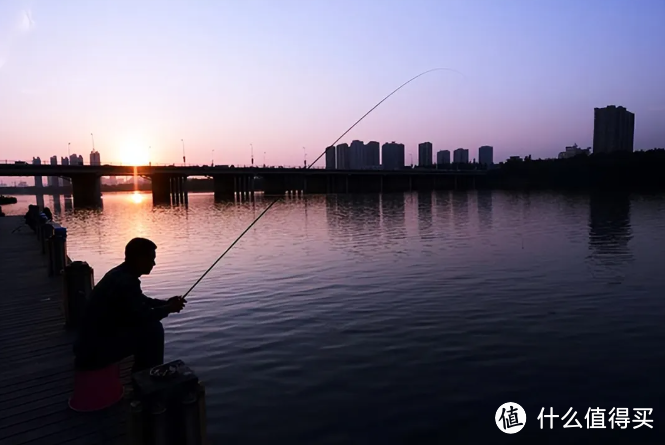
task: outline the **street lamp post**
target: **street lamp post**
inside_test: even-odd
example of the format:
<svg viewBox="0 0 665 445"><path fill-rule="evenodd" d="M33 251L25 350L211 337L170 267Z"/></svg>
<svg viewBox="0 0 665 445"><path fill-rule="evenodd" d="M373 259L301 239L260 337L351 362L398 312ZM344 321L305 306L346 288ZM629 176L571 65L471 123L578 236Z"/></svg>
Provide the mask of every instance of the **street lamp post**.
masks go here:
<svg viewBox="0 0 665 445"><path fill-rule="evenodd" d="M305 170L307 168L306 155L306 147L303 147L304 155L304 166Z"/></svg>
<svg viewBox="0 0 665 445"><path fill-rule="evenodd" d="M149 151L148 156L149 154L148 158L149 156L149 166L151 166L151 154L152 154L151 150L151 146L149 146Z"/></svg>
<svg viewBox="0 0 665 445"><path fill-rule="evenodd" d="M92 144L92 148L94 152L95 150L94 137L92 132L91 134Z"/></svg>
<svg viewBox="0 0 665 445"><path fill-rule="evenodd" d="M213 149L212 148L211 161L211 167L214 167L214 154L215 150Z"/></svg>
<svg viewBox="0 0 665 445"><path fill-rule="evenodd" d="M184 139L181 139L182 144L183 158L183 165L187 165L186 164L185 148Z"/></svg>
<svg viewBox="0 0 665 445"><path fill-rule="evenodd" d="M264 150L263 157L263 166L265 169L266 165L266 153Z"/></svg>
<svg viewBox="0 0 665 445"><path fill-rule="evenodd" d="M68 158L71 156L70 151L70 146L71 142L68 142Z"/></svg>
<svg viewBox="0 0 665 445"><path fill-rule="evenodd" d="M253 144L250 143L251 155L251 165L253 168Z"/></svg>

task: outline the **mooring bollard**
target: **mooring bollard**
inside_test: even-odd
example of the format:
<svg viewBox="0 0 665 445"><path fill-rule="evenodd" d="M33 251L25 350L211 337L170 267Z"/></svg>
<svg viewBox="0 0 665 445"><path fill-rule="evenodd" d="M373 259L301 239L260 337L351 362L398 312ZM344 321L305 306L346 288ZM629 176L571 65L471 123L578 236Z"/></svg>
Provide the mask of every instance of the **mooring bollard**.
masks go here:
<svg viewBox="0 0 665 445"><path fill-rule="evenodd" d="M130 412L129 431L130 445L144 445L143 420L144 415L143 406L141 402L137 400L130 401Z"/></svg>
<svg viewBox="0 0 665 445"><path fill-rule="evenodd" d="M63 227L55 227L53 234L49 241L50 260L49 263L49 276L54 276L62 274L67 264L67 250L66 245L67 229Z"/></svg>
<svg viewBox="0 0 665 445"><path fill-rule="evenodd" d="M79 326L88 297L94 285L94 271L85 261L75 261L64 267L64 278L63 307L65 315L65 320L67 328L75 328Z"/></svg>
<svg viewBox="0 0 665 445"><path fill-rule="evenodd" d="M40 242L41 243L43 239L43 234L42 229L44 225L48 222L48 219L44 213L40 213L37 219L37 222L35 230L37 237Z"/></svg>
<svg viewBox="0 0 665 445"><path fill-rule="evenodd" d="M55 223L49 221L41 226L41 238L42 254L46 254L48 250L49 240L53 236L55 227L54 225Z"/></svg>
<svg viewBox="0 0 665 445"><path fill-rule="evenodd" d="M203 386L193 371L180 360L175 360L152 369L160 369L164 371L151 376L151 370L145 370L132 375L135 400L131 402L132 410L131 416L130 443L146 445L207 445L205 394Z"/></svg>

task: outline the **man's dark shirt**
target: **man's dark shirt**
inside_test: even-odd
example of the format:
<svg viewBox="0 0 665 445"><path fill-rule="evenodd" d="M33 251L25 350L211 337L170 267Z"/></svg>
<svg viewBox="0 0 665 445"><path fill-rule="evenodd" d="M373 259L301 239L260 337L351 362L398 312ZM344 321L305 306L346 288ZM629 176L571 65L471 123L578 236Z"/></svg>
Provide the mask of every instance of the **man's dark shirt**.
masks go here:
<svg viewBox="0 0 665 445"><path fill-rule="evenodd" d="M166 317L169 313L166 307L166 301L150 298L142 293L139 277L131 271L125 262L109 271L96 285L89 296L79 334L78 342L80 346L92 346L99 337L111 337L128 328L137 327L150 322L156 322Z"/></svg>

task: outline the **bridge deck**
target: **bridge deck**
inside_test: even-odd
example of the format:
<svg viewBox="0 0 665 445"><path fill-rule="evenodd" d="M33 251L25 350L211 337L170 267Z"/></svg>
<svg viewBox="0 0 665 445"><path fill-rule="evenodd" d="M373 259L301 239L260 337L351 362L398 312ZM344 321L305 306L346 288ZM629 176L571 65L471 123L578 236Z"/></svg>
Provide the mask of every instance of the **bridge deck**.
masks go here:
<svg viewBox="0 0 665 445"><path fill-rule="evenodd" d="M0 164L0 176L35 176L33 175L76 177L84 175L103 176L149 176L156 175L193 176L255 175L264 176L288 175L301 176L417 176L481 176L486 174L487 170L457 170L450 167L446 169L440 169L408 168L396 170L370 169L361 169L351 170L315 168L246 167L231 168L227 166L206 166L202 165L176 166L139 166L135 167L114 165L57 165L43 164L39 165L25 164Z"/></svg>
<svg viewBox="0 0 665 445"><path fill-rule="evenodd" d="M131 391L129 384L130 360L122 363L123 380L126 386L126 396L123 402L102 412L82 414L70 410L67 403L73 387L73 357L71 351L72 334L64 329L64 317L60 308L61 290L61 278L48 278L46 257L41 254L36 237L27 226L12 234L12 230L21 225L23 217L2 217L0 221L0 360L0 443L4 445L33 444L47 445L60 444L121 444L126 438L126 423L128 416L127 400Z"/></svg>

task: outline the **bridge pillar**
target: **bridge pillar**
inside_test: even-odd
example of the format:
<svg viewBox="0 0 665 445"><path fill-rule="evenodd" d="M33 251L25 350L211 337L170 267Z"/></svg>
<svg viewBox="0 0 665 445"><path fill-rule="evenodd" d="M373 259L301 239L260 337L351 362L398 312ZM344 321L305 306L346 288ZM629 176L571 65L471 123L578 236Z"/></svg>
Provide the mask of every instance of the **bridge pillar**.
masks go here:
<svg viewBox="0 0 665 445"><path fill-rule="evenodd" d="M324 194L328 193L329 189L329 183L331 175L325 174L318 174L314 175L310 175L306 176L305 181L303 185L305 194Z"/></svg>
<svg viewBox="0 0 665 445"><path fill-rule="evenodd" d="M219 175L213 176L214 192L214 198L216 201L233 199L235 192L235 177L230 175Z"/></svg>
<svg viewBox="0 0 665 445"><path fill-rule="evenodd" d="M180 192L181 178L177 176L171 176L170 179L170 190L171 202L175 205L180 204L180 199L181 195Z"/></svg>
<svg viewBox="0 0 665 445"><path fill-rule="evenodd" d="M284 195L286 191L285 176L282 174L275 174L271 175L264 175L264 194L267 196L275 196Z"/></svg>
<svg viewBox="0 0 665 445"><path fill-rule="evenodd" d="M164 174L151 174L152 190L153 204L170 204L171 176Z"/></svg>
<svg viewBox="0 0 665 445"><path fill-rule="evenodd" d="M101 206L101 178L95 174L80 174L71 177L73 199L75 207L97 207Z"/></svg>

